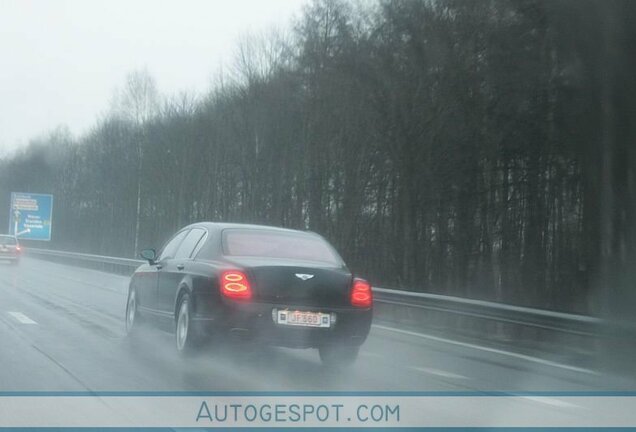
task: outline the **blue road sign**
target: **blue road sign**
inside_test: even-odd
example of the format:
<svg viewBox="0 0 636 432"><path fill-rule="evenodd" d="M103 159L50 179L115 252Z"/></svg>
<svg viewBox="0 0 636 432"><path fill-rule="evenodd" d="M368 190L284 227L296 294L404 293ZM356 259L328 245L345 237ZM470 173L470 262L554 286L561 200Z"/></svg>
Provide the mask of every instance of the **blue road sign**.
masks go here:
<svg viewBox="0 0 636 432"><path fill-rule="evenodd" d="M46 194L22 193L13 192L11 195L11 200L9 233L13 234L22 239L47 241L51 240L53 196Z"/></svg>

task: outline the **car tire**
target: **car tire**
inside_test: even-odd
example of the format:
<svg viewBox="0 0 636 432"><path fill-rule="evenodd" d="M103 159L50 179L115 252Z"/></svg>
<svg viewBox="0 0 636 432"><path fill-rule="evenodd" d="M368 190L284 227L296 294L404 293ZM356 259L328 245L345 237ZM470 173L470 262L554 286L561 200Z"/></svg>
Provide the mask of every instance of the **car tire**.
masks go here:
<svg viewBox="0 0 636 432"><path fill-rule="evenodd" d="M192 323L192 314L191 299L189 293L184 293L180 298L175 321L175 341L178 354L185 356L193 353L199 345L199 341L195 333Z"/></svg>
<svg viewBox="0 0 636 432"><path fill-rule="evenodd" d="M141 324L141 317L138 310L138 306L136 290L135 288L131 288L129 292L126 309L125 323L126 327L126 332L127 336L131 337L135 336L138 332Z"/></svg>
<svg viewBox="0 0 636 432"><path fill-rule="evenodd" d="M319 355L323 365L327 367L335 367L339 368L352 366L357 359L359 351L359 346L348 346L327 345L319 347Z"/></svg>

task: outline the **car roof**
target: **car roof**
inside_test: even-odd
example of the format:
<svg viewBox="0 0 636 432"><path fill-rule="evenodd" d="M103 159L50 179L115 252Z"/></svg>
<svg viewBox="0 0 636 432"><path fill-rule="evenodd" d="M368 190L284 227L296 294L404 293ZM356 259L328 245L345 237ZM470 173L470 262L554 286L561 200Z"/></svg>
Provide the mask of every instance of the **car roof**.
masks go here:
<svg viewBox="0 0 636 432"><path fill-rule="evenodd" d="M301 233L317 235L317 234L311 231L296 230L292 229L273 226L253 224L234 223L218 222L198 222L183 228L192 228L199 227L207 229L209 231L220 231L226 229L255 229L294 233Z"/></svg>

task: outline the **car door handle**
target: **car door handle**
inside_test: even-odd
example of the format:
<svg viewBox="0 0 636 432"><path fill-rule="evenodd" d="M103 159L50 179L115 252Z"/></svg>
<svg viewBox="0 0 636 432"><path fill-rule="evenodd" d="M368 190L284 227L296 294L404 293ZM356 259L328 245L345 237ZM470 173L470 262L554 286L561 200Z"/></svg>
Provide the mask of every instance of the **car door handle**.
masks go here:
<svg viewBox="0 0 636 432"><path fill-rule="evenodd" d="M159 270L163 268L163 266L161 264L157 264L156 267L157 270Z"/></svg>
<svg viewBox="0 0 636 432"><path fill-rule="evenodd" d="M178 264L177 267L178 270L182 270L184 269L184 265L182 264Z"/></svg>

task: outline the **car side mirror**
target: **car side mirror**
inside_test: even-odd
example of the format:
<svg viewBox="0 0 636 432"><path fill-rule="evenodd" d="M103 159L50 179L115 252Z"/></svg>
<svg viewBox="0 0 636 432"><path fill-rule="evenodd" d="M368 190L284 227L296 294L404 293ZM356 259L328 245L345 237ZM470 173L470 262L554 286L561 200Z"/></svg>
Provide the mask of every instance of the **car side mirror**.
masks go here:
<svg viewBox="0 0 636 432"><path fill-rule="evenodd" d="M156 258L157 258L155 249L144 249L140 252L140 256L144 259L148 261L151 265L155 263Z"/></svg>

